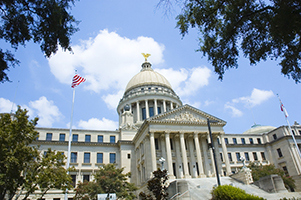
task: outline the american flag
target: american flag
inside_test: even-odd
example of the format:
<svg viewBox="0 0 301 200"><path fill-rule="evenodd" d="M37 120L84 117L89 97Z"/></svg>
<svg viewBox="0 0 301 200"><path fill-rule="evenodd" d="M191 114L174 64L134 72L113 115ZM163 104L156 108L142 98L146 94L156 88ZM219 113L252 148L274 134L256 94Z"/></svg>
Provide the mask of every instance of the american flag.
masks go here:
<svg viewBox="0 0 301 200"><path fill-rule="evenodd" d="M71 88L72 87L73 88L80 84L81 83L86 81L86 79L76 74L77 75L74 75L72 82Z"/></svg>

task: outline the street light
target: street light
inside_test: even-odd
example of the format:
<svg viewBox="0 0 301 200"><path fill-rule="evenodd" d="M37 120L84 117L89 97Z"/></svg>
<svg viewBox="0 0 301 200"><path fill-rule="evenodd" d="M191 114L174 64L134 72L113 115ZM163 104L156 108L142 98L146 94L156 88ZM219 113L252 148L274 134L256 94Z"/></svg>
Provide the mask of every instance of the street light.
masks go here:
<svg viewBox="0 0 301 200"><path fill-rule="evenodd" d="M211 130L210 123L215 123L219 121L215 120L209 120L209 118L207 118L207 122L210 138L211 142L210 147L212 149L214 161L215 168L217 180L218 186L220 186L221 185L219 176L217 163L216 160L215 149L213 144L213 140Z"/></svg>

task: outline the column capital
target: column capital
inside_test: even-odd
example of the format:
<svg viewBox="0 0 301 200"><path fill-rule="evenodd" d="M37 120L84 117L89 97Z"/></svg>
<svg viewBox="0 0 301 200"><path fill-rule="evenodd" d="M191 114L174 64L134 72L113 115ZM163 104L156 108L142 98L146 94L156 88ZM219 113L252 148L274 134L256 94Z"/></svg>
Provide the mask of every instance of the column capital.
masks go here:
<svg viewBox="0 0 301 200"><path fill-rule="evenodd" d="M166 134L170 134L172 132L168 130L163 132Z"/></svg>

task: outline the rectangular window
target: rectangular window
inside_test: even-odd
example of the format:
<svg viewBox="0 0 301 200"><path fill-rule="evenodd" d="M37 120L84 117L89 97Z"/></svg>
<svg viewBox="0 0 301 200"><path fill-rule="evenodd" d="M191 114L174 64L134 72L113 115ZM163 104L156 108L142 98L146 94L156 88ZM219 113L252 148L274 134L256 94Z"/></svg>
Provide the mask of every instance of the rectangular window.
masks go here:
<svg viewBox="0 0 301 200"><path fill-rule="evenodd" d="M279 157L283 157L282 152L280 148L278 148L277 151Z"/></svg>
<svg viewBox="0 0 301 200"><path fill-rule="evenodd" d="M103 153L97 153L97 163L103 163Z"/></svg>
<svg viewBox="0 0 301 200"><path fill-rule="evenodd" d="M241 143L244 144L245 144L245 138L241 138Z"/></svg>
<svg viewBox="0 0 301 200"><path fill-rule="evenodd" d="M90 163L90 153L84 153L84 163Z"/></svg>
<svg viewBox="0 0 301 200"><path fill-rule="evenodd" d="M76 175L71 175L72 181L72 185L75 189L76 183Z"/></svg>
<svg viewBox="0 0 301 200"><path fill-rule="evenodd" d="M220 152L220 157L222 162L224 162L223 158L223 154L221 153Z"/></svg>
<svg viewBox="0 0 301 200"><path fill-rule="evenodd" d="M59 141L65 141L65 134L64 133L60 133L59 137Z"/></svg>
<svg viewBox="0 0 301 200"><path fill-rule="evenodd" d="M149 107L149 115L150 117L154 116L154 111L153 107Z"/></svg>
<svg viewBox="0 0 301 200"><path fill-rule="evenodd" d="M232 158L232 154L230 153L228 153L228 157L230 162L233 161Z"/></svg>
<svg viewBox="0 0 301 200"><path fill-rule="evenodd" d="M89 182L90 178L90 175L83 175L83 183L85 181Z"/></svg>
<svg viewBox="0 0 301 200"><path fill-rule="evenodd" d="M244 153L245 157L245 160L247 161L251 160L249 158L249 153L247 152Z"/></svg>
<svg viewBox="0 0 301 200"><path fill-rule="evenodd" d="M78 134L73 134L72 137L72 142L78 142Z"/></svg>
<svg viewBox="0 0 301 200"><path fill-rule="evenodd" d="M220 140L221 139L217 138L217 143L220 144Z"/></svg>
<svg viewBox="0 0 301 200"><path fill-rule="evenodd" d="M77 152L71 152L71 163L77 163Z"/></svg>
<svg viewBox="0 0 301 200"><path fill-rule="evenodd" d="M239 152L236 152L236 157L237 161L240 161L240 157L241 157Z"/></svg>
<svg viewBox="0 0 301 200"><path fill-rule="evenodd" d="M144 108L142 108L142 120L145 120L146 118L146 109Z"/></svg>
<svg viewBox="0 0 301 200"><path fill-rule="evenodd" d="M225 144L228 144L228 138L224 138L225 142Z"/></svg>
<svg viewBox="0 0 301 200"><path fill-rule="evenodd" d="M155 149L158 150L159 150L159 145L158 138L153 139L155 140Z"/></svg>
<svg viewBox="0 0 301 200"><path fill-rule="evenodd" d="M91 135L85 135L85 142L91 142Z"/></svg>
<svg viewBox="0 0 301 200"><path fill-rule="evenodd" d="M232 138L233 142L233 144L237 144L237 139L236 138Z"/></svg>
<svg viewBox="0 0 301 200"><path fill-rule="evenodd" d="M161 114L161 107L159 107L157 108L158 114Z"/></svg>
<svg viewBox="0 0 301 200"><path fill-rule="evenodd" d="M289 176L288 170L286 166L284 166L282 167L284 171L286 176Z"/></svg>
<svg viewBox="0 0 301 200"><path fill-rule="evenodd" d="M265 154L266 153L262 152L261 153L262 160L266 160Z"/></svg>
<svg viewBox="0 0 301 200"><path fill-rule="evenodd" d="M110 163L115 163L116 161L116 154L114 153L110 153Z"/></svg>
<svg viewBox="0 0 301 200"><path fill-rule="evenodd" d="M46 141L51 141L52 139L52 133L47 133L46 136Z"/></svg>
<svg viewBox="0 0 301 200"><path fill-rule="evenodd" d="M115 136L110 136L110 143L115 143Z"/></svg>
<svg viewBox="0 0 301 200"><path fill-rule="evenodd" d="M299 134L300 136L301 134L301 130L298 130Z"/></svg>
<svg viewBox="0 0 301 200"><path fill-rule="evenodd" d="M273 134L273 139L276 140L277 139L277 135L275 134Z"/></svg>
<svg viewBox="0 0 301 200"><path fill-rule="evenodd" d="M131 154L127 154L128 159L132 158L131 157Z"/></svg>
<svg viewBox="0 0 301 200"><path fill-rule="evenodd" d="M261 144L261 140L262 139L258 138L257 139L258 144Z"/></svg>
<svg viewBox="0 0 301 200"><path fill-rule="evenodd" d="M258 160L257 153L255 152L253 152L253 157L256 162Z"/></svg>
<svg viewBox="0 0 301 200"><path fill-rule="evenodd" d="M103 143L103 135L98 135L98 143Z"/></svg>
<svg viewBox="0 0 301 200"><path fill-rule="evenodd" d="M173 149L173 141L170 137L170 145L172 151ZM193 141L194 141L194 140L193 139Z"/></svg>
<svg viewBox="0 0 301 200"><path fill-rule="evenodd" d="M250 144L254 144L253 139L254 138L249 138L249 140Z"/></svg>
<svg viewBox="0 0 301 200"><path fill-rule="evenodd" d="M293 135L295 136L295 132L296 131L292 130Z"/></svg>

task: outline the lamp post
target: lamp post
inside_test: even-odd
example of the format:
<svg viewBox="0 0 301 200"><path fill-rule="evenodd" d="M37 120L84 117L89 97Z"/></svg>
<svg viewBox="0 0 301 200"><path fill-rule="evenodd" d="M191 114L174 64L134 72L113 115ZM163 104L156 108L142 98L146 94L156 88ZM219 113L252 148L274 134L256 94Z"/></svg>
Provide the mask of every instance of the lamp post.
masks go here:
<svg viewBox="0 0 301 200"><path fill-rule="evenodd" d="M221 185L220 180L218 169L217 163L216 160L215 149L213 143L213 138L212 136L210 123L215 123L219 121L215 120L209 120L209 118L207 118L207 122L210 138L211 142L210 147L212 149L214 161L215 168L217 180L218 186L220 186Z"/></svg>

